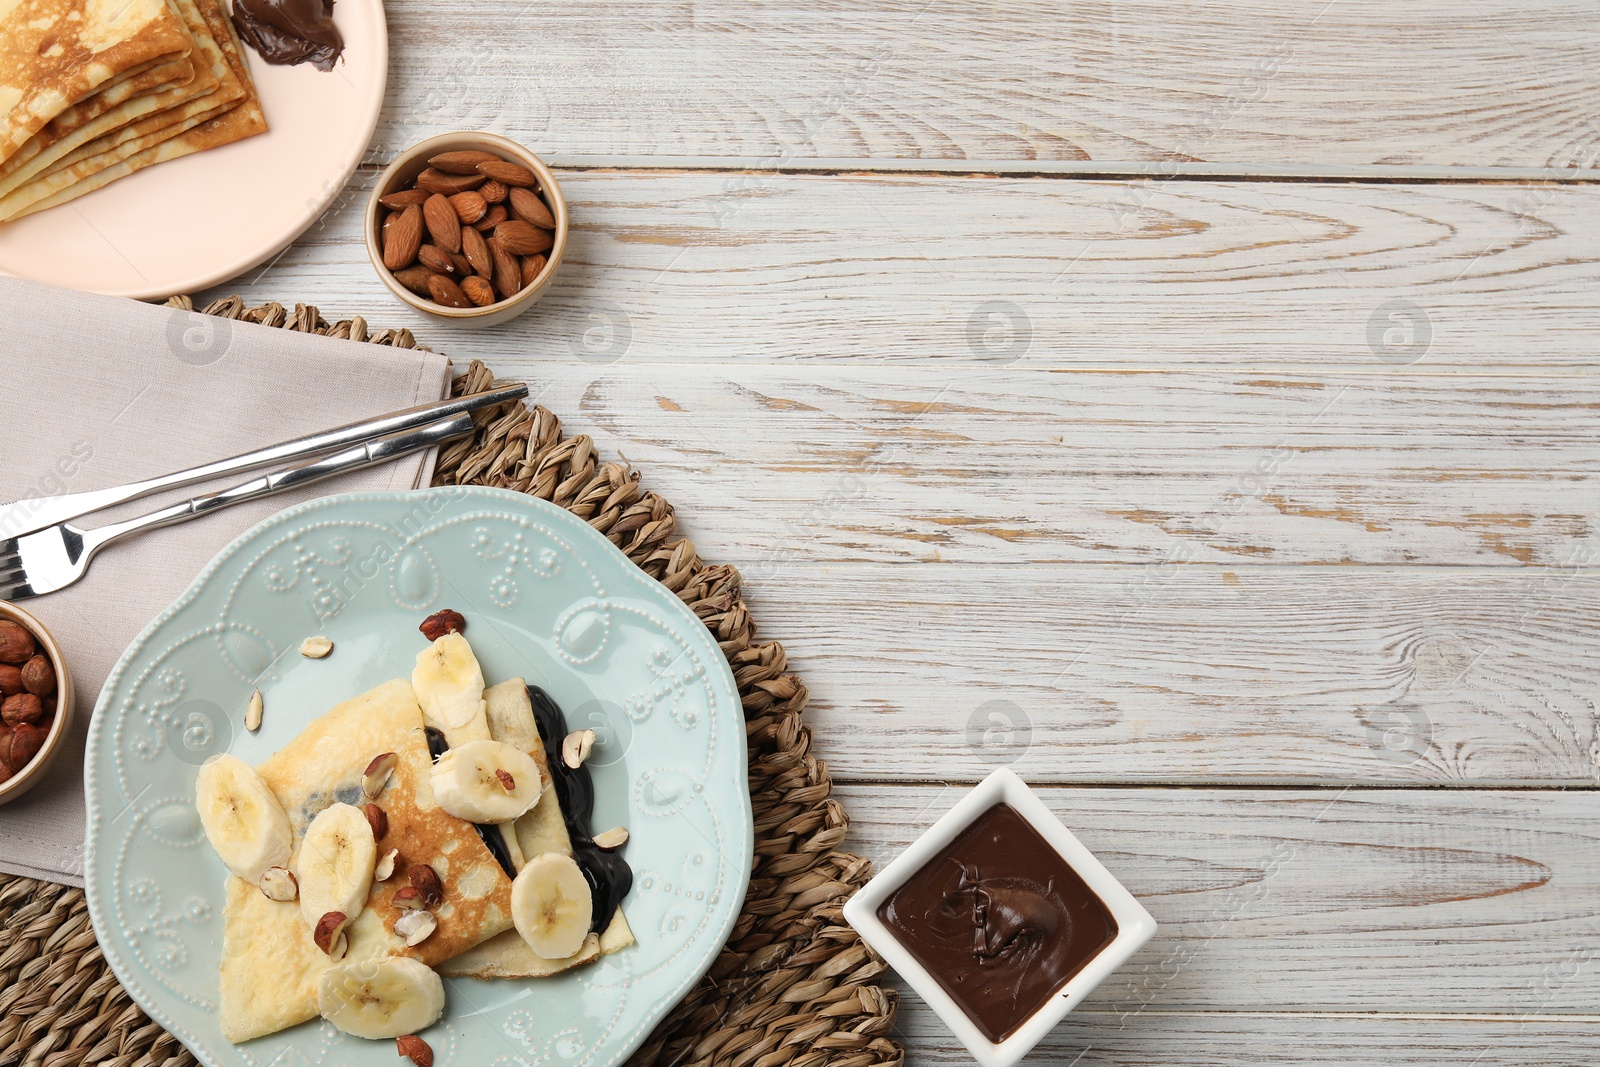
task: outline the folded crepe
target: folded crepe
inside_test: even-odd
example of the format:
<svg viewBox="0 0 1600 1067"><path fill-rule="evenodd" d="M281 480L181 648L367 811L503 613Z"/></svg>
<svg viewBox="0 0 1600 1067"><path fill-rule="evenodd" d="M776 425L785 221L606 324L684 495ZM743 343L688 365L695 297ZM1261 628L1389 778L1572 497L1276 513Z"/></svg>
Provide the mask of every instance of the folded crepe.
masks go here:
<svg viewBox="0 0 1600 1067"><path fill-rule="evenodd" d="M0 113L0 162L10 157L47 123L75 103L166 58L187 55L194 44L176 9L166 0L7 0L9 7L0 2Z"/></svg>
<svg viewBox="0 0 1600 1067"><path fill-rule="evenodd" d="M397 848L401 858L391 879L373 885L366 907L349 926L347 961L406 954L438 968L442 974L481 977L542 977L633 943L621 911L600 938L590 936L582 953L554 962L535 956L512 927L509 899L511 881L472 825L443 812L434 801L430 782L432 761L424 731L424 717L411 684L398 678L342 704L313 722L298 737L256 769L288 814L296 850L311 819L333 803L363 804L361 776L371 755L396 751L398 764L379 800L388 819L388 833L378 845L380 855ZM334 962L316 947L296 901L272 902L254 885L232 876L227 883L221 968L219 1019L226 1037L235 1043L262 1036L317 1017L317 980ZM402 912L390 902L396 889L407 884L406 863L430 864L444 883L445 903L432 910L439 925L433 934L413 948L391 931ZM498 721L505 740L525 747L540 765L542 781L549 782L549 767L520 678L486 690L492 731ZM551 850L571 851L554 790L547 788L538 803L516 822L515 835L527 858Z"/></svg>
<svg viewBox="0 0 1600 1067"><path fill-rule="evenodd" d="M164 0L177 17L187 45L180 64L157 61L98 88L58 112L0 164L0 221L8 221L61 204L151 165L236 141L268 129L240 43L218 0ZM24 5L44 0L20 0Z"/></svg>

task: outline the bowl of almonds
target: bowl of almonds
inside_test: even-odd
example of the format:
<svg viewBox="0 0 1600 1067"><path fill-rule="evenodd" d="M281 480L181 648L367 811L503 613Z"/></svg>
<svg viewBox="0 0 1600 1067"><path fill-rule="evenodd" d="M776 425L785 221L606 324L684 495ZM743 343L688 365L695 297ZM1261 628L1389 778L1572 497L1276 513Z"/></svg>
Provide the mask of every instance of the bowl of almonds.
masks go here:
<svg viewBox="0 0 1600 1067"><path fill-rule="evenodd" d="M489 326L508 321L534 304L544 294L565 250L568 225L567 207L552 173L531 151L503 137L483 131L431 137L400 154L381 175L368 204L365 222L368 252L381 280L399 299L426 314L468 326Z"/></svg>
<svg viewBox="0 0 1600 1067"><path fill-rule="evenodd" d="M35 617L8 602L0 601L0 805L13 800L44 780L51 762L62 748L62 742L73 726L73 687L60 650L51 634Z"/></svg>

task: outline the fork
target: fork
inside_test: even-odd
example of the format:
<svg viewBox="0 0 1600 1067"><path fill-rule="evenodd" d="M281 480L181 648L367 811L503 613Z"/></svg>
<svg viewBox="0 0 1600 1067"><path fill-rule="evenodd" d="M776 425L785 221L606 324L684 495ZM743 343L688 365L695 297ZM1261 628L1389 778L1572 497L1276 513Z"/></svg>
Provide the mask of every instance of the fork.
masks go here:
<svg viewBox="0 0 1600 1067"><path fill-rule="evenodd" d="M14 539L157 491L179 488L229 474L235 474L274 464L289 463L432 423L462 412L484 409L527 396L527 386L519 383L409 408L280 443L196 467L117 486L43 498L35 497L0 504L0 537Z"/></svg>
<svg viewBox="0 0 1600 1067"><path fill-rule="evenodd" d="M0 541L0 600L15 601L60 590L83 578L94 555L113 542L148 529L190 520L236 504L283 492L343 473L375 465L472 433L471 415L463 413L442 421L382 437L342 451L267 474L211 494L198 496L138 517L86 530L65 522L31 533Z"/></svg>

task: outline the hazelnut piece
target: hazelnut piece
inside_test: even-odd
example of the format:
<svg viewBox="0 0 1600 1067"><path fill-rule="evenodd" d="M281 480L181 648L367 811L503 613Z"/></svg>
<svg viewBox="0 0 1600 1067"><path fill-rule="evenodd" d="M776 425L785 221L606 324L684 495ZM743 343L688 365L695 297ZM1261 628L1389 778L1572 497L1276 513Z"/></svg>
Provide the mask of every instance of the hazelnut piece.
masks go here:
<svg viewBox="0 0 1600 1067"><path fill-rule="evenodd" d="M364 807L364 811L375 841L380 841L388 834L388 822L386 813L378 804L368 802Z"/></svg>
<svg viewBox="0 0 1600 1067"><path fill-rule="evenodd" d="M20 672L23 684L27 691L41 698L56 690L56 673L49 658L41 654L36 654L23 665Z"/></svg>
<svg viewBox="0 0 1600 1067"><path fill-rule="evenodd" d="M20 665L28 661L36 653L36 643L32 634L22 625L12 620L0 618L0 663Z"/></svg>
<svg viewBox="0 0 1600 1067"><path fill-rule="evenodd" d="M420 631L429 641L433 641L449 633L463 633L466 628L466 622L462 614L451 609L444 609L427 617L419 626Z"/></svg>
<svg viewBox="0 0 1600 1067"><path fill-rule="evenodd" d="M348 939L344 933L350 921L344 913L333 911L324 914L318 921L314 931L314 942L324 953L335 959L342 958L348 950Z"/></svg>
<svg viewBox="0 0 1600 1067"><path fill-rule="evenodd" d="M436 907L444 901L444 892L441 880L432 867L426 864L417 864L410 867L408 875L412 887L417 890L427 907Z"/></svg>
<svg viewBox="0 0 1600 1067"><path fill-rule="evenodd" d="M14 665L5 664L0 666L0 697L8 697L26 691L20 668Z"/></svg>
<svg viewBox="0 0 1600 1067"><path fill-rule="evenodd" d="M0 708L0 719L7 725L15 727L20 725L37 723L43 716L43 705L38 695L30 692L25 692L6 697Z"/></svg>
<svg viewBox="0 0 1600 1067"><path fill-rule="evenodd" d="M422 1039L414 1035L404 1035L396 1039L398 1055L407 1058L417 1067L433 1067L434 1059L432 1048Z"/></svg>

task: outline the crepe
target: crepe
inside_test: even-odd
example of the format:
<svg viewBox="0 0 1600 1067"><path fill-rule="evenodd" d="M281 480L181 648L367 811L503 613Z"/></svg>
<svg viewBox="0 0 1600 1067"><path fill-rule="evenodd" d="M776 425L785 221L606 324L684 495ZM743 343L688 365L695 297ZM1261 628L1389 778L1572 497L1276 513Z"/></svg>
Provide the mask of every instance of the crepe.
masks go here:
<svg viewBox="0 0 1600 1067"><path fill-rule="evenodd" d="M516 930L507 931L439 965L436 969L445 976L487 979L547 977L619 950L635 942L631 931L620 909L597 941L591 938L577 955L554 961L537 955ZM491 737L527 750L537 763L543 780L550 781L552 777L547 754L535 724L524 680L517 677L485 691ZM536 805L515 822L515 835L523 857L531 858L549 850L571 855L571 844L554 789L547 789Z"/></svg>
<svg viewBox="0 0 1600 1067"><path fill-rule="evenodd" d="M59 114L42 128L0 166L0 197L9 192L77 147L125 124L130 115L143 115L160 108L157 92L174 86L187 84L194 79L195 67L188 56L158 62L102 88Z"/></svg>
<svg viewBox="0 0 1600 1067"><path fill-rule="evenodd" d="M512 927L509 910L510 881L472 825L445 813L434 804L430 784L431 760L415 695L408 681L392 681L333 708L257 769L287 812L296 847L312 817L334 802L362 804L361 776L371 756L394 750L400 759L380 800L390 825L379 851L398 848L402 859L390 881L374 884L366 909L350 924L348 960L406 954L433 965ZM296 902L271 902L253 885L230 876L224 915L219 1017L225 1037L238 1043L316 1017L316 982L334 961L317 949ZM414 948L391 932L401 911L388 902L398 887L408 884L404 861L429 863L444 882L445 903L432 910L439 925L433 935Z"/></svg>
<svg viewBox="0 0 1600 1067"><path fill-rule="evenodd" d="M194 45L175 8L165 0L0 0L0 110L5 116L0 127L0 162L10 157L51 120L78 101L167 57L187 55Z"/></svg>
<svg viewBox="0 0 1600 1067"><path fill-rule="evenodd" d="M235 36L215 0L174 0L184 11L196 43L197 83L203 78L208 91L192 96L193 86L176 91L171 106L75 148L25 184L0 197L0 221L18 218L68 201L150 165L228 143L265 131L267 126Z"/></svg>

